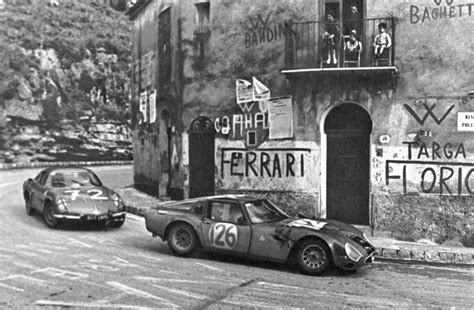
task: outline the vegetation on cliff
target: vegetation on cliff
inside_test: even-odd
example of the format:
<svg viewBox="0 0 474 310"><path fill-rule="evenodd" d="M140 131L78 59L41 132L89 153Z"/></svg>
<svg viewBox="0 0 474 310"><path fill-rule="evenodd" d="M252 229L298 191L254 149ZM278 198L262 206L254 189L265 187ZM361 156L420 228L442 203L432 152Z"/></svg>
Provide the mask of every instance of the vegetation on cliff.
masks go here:
<svg viewBox="0 0 474 310"><path fill-rule="evenodd" d="M71 2L50 6L45 2L18 1L14 4L7 4L0 14L0 100L0 127L2 134L0 141L0 151L9 151L31 145L32 141L25 141L18 146L8 135L15 135L25 130L20 127L12 128L11 117L21 117L26 120L41 121L30 125L38 127L40 135L63 131L64 120L77 131L83 131L84 121L95 122L113 122L127 123L130 117L129 104L130 27L129 22L124 14L108 6Z"/></svg>

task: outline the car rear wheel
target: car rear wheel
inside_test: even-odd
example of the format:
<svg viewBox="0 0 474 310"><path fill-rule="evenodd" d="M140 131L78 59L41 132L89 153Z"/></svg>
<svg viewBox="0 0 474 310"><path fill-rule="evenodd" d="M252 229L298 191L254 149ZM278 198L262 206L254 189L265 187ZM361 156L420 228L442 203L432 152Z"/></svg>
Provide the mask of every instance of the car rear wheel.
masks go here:
<svg viewBox="0 0 474 310"><path fill-rule="evenodd" d="M198 240L196 235L192 227L187 224L180 223L173 226L169 232L167 239L168 245L172 252L178 255L183 256L188 256L194 253L198 246Z"/></svg>
<svg viewBox="0 0 474 310"><path fill-rule="evenodd" d="M31 216L34 214L34 210L31 205L31 201L30 197L28 193L25 193L24 195L25 201L26 213Z"/></svg>
<svg viewBox="0 0 474 310"><path fill-rule="evenodd" d="M296 258L298 266L301 272L310 275L318 275L322 273L328 269L331 265L332 261L331 253L327 245L323 241L314 239L312 240L306 240L299 244L298 249L296 253Z"/></svg>
<svg viewBox="0 0 474 310"><path fill-rule="evenodd" d="M48 202L47 202L43 211L43 218L47 226L51 228L56 228L58 225L58 221L54 216L54 208L52 203Z"/></svg>

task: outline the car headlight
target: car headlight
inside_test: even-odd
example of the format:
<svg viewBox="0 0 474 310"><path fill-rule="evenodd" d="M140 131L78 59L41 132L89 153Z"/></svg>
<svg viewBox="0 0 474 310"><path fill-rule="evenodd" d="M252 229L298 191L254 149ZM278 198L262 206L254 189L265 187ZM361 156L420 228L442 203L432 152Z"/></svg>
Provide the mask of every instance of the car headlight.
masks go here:
<svg viewBox="0 0 474 310"><path fill-rule="evenodd" d="M118 211L123 211L124 209L124 203L122 199L118 194L114 193L111 198L114 204L118 209Z"/></svg>
<svg viewBox="0 0 474 310"><path fill-rule="evenodd" d="M350 259L356 262L359 261L362 256L363 256L361 252L355 247L351 244L347 242L345 244L345 248L346 254Z"/></svg>
<svg viewBox="0 0 474 310"><path fill-rule="evenodd" d="M57 207L60 212L68 212L67 205L66 201L61 197L57 197L56 199L56 203Z"/></svg>
<svg viewBox="0 0 474 310"><path fill-rule="evenodd" d="M372 244L372 242L367 236L364 232L363 235L363 236L365 239L366 240L370 243Z"/></svg>

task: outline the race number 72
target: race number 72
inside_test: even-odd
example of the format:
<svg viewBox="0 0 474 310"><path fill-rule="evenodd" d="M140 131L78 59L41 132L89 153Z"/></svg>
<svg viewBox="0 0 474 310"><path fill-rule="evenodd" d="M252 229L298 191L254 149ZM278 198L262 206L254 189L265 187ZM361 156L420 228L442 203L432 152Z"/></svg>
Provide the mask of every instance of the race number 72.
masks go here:
<svg viewBox="0 0 474 310"><path fill-rule="evenodd" d="M92 200L107 200L109 199L105 196L104 196L102 191L97 189L90 189L92 190L87 190L87 194L90 196ZM71 201L75 201L80 193L80 190L68 190L63 192L66 194L66 193L70 193L71 195Z"/></svg>

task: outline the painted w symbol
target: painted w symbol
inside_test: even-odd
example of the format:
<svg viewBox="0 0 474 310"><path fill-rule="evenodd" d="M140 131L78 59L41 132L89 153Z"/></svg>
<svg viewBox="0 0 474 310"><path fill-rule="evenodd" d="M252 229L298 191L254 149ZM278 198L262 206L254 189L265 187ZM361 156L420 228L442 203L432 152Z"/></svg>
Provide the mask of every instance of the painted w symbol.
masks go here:
<svg viewBox="0 0 474 310"><path fill-rule="evenodd" d="M409 105L405 104L404 105L405 108L413 117L420 125L424 125L425 122L430 115L434 121L439 125L440 125L453 109L454 109L455 105L450 106L450 107L444 114L441 118L438 118L433 112L434 107L435 108L436 104L433 104L430 108L426 102L424 102L423 105L427 111L423 117L421 119L420 117Z"/></svg>

